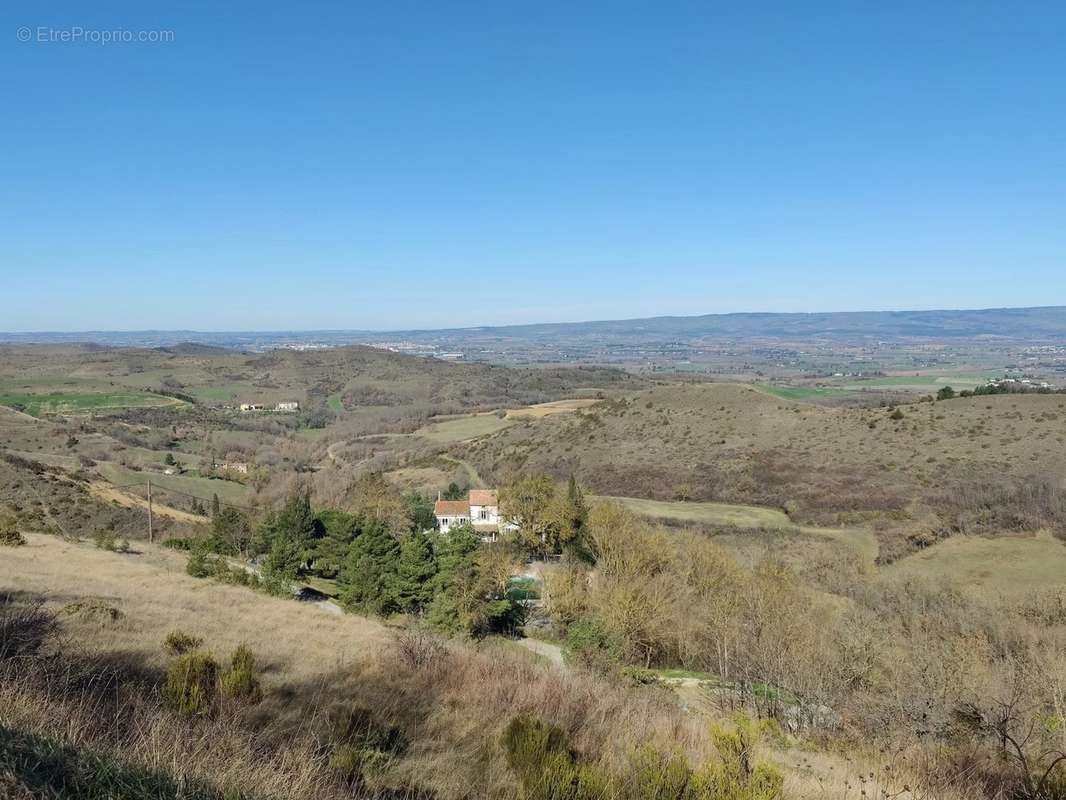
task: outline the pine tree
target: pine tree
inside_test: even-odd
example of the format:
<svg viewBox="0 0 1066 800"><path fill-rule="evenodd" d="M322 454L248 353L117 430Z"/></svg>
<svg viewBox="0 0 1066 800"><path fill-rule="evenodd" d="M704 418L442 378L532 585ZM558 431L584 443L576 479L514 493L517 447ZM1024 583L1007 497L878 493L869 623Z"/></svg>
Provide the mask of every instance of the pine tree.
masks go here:
<svg viewBox="0 0 1066 800"><path fill-rule="evenodd" d="M274 540L271 550L273 551L278 539L288 540L282 549L299 552L299 568L305 568L313 558L314 542L322 533L321 527L316 521L311 507L309 490L292 494L278 515L274 528Z"/></svg>
<svg viewBox="0 0 1066 800"><path fill-rule="evenodd" d="M211 515L214 518L218 516L220 512L220 501L217 493L214 493L212 497Z"/></svg>
<svg viewBox="0 0 1066 800"><path fill-rule="evenodd" d="M264 566L264 571L268 577L292 581L298 576L303 560L303 550L299 543L286 536L275 536L270 551Z"/></svg>
<svg viewBox="0 0 1066 800"><path fill-rule="evenodd" d="M425 533L419 530L411 534L405 539L400 548L396 580L396 601L400 609L408 613L418 613L432 600L433 588L432 580L438 570L431 541Z"/></svg>
<svg viewBox="0 0 1066 800"><path fill-rule="evenodd" d="M482 557L487 552L480 547L479 538L470 526L449 529L449 534L440 536L441 545L438 554L438 573L433 581L435 591L427 612L427 618L433 626L448 633L481 636L490 632L507 629L514 609L492 571L484 568Z"/></svg>
<svg viewBox="0 0 1066 800"><path fill-rule="evenodd" d="M398 610L396 594L397 586L397 573L400 551L400 545L381 524L371 522L353 542L340 575L341 595L343 603L350 608L381 614L387 614Z"/></svg>

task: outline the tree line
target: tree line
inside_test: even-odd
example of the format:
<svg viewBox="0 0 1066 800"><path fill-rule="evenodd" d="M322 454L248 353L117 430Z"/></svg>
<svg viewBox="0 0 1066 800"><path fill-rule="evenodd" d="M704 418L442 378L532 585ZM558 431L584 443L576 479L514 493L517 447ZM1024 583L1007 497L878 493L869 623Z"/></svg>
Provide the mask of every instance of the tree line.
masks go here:
<svg viewBox="0 0 1066 800"><path fill-rule="evenodd" d="M504 540L485 547L471 525L453 527L446 535L439 533L431 501L417 493L400 494L378 473L368 473L352 484L350 508L313 508L309 491L301 489L289 496L282 506L253 521L238 509L212 502L210 535L191 544L189 573L249 581L247 569L228 567L225 556L247 560L258 572L266 588L283 593L301 581L317 578L336 582L339 602L348 610L385 616L401 613L420 616L441 631L475 636L512 631L521 624L525 612L518 592L512 591L511 580L524 560L570 549L581 556L581 533L588 513L582 492L573 479L563 488L544 475L520 477L500 490L501 513L517 526Z"/></svg>

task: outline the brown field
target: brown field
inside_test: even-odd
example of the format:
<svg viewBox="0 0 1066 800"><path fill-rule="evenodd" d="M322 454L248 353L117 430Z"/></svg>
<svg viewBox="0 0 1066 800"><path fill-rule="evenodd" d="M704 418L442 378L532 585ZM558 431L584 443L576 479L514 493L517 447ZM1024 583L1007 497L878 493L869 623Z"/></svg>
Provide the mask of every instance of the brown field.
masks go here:
<svg viewBox="0 0 1066 800"><path fill-rule="evenodd" d="M578 747L620 765L635 747L651 743L699 758L712 758L706 734L707 716L721 713L693 684L678 687L690 711L682 713L672 690L622 689L589 675L574 675L490 641L480 646L452 642L429 668L415 668L397 659L387 625L355 615L336 615L314 606L186 576L183 555L139 542L134 554L121 555L30 533L28 546L6 552L0 563L0 596L41 599L58 611L86 601L117 612L116 619L60 613L66 644L136 660L142 670L161 670L168 661L160 645L165 634L176 629L205 638L205 647L224 657L242 643L250 645L264 667L266 698L254 721L268 735L260 747L272 747L270 736L286 736L297 753L310 725L328 703L354 698L416 733L410 750L387 770L388 781L433 786L442 798L485 796L512 798L518 795L497 743L501 728L515 713L533 713L556 721L573 734ZM249 750L238 729L201 728L197 748L186 749L172 721L155 718L143 721L140 741L123 755L126 759L167 752L174 773L190 778L228 776L269 790L269 796L306 799L352 797L332 790L308 752L299 766ZM860 774L877 772L867 786L898 790L901 779L882 770L880 755L856 753L846 757L781 743L760 749L758 755L784 769L789 800L847 800ZM78 735L83 746L106 747L106 734L78 708L32 704L15 691L0 720L46 735ZM945 790L936 800L962 800L962 796ZM0 698L15 688L0 686Z"/></svg>
<svg viewBox="0 0 1066 800"><path fill-rule="evenodd" d="M569 412L592 406L601 401L596 399L586 398L584 399L573 399L554 401L537 404L517 409L511 409L507 410L507 416L513 418L539 418L556 414Z"/></svg>

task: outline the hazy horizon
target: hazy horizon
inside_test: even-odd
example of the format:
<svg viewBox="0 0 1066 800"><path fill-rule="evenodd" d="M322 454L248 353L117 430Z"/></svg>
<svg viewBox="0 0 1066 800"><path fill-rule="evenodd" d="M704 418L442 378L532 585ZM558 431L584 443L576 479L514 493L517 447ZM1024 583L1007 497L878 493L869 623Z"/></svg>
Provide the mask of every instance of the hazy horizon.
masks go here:
<svg viewBox="0 0 1066 800"><path fill-rule="evenodd" d="M474 330L486 328L517 327L544 325L591 324L610 322L638 322L643 320L665 318L693 318L722 316L771 315L873 314L888 313L1019 311L1025 310L1066 308L1059 305L1035 305L1031 306L997 306L978 308L944 308L838 309L807 311L775 312L756 310L745 310L688 314L654 314L643 317L612 317L596 319L548 320L506 325L474 324L459 326L378 329L353 327L343 328L310 327L306 328L219 328L215 329L186 327L162 328L93 328L75 329L0 330L0 334L27 336L36 334L45 335L71 335L83 333L133 334L142 333L185 333L200 334L353 333L382 334L416 332L430 332L440 330Z"/></svg>

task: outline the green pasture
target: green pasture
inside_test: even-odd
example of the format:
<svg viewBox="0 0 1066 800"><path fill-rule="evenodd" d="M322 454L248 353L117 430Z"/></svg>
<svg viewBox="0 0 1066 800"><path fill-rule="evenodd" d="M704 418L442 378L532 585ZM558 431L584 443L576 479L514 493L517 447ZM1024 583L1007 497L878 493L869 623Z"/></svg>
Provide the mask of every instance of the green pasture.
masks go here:
<svg viewBox="0 0 1066 800"><path fill-rule="evenodd" d="M16 408L36 417L55 414L83 413L128 408L169 406L182 405L182 401L167 397L153 394L126 392L53 392L45 394L5 392L0 394L0 405Z"/></svg>
<svg viewBox="0 0 1066 800"><path fill-rule="evenodd" d="M416 431L417 435L439 444L447 444L464 441L497 432L513 424L515 420L506 418L498 418L495 414L487 413L460 417L441 422L431 423Z"/></svg>
<svg viewBox="0 0 1066 800"><path fill-rule="evenodd" d="M213 495L217 494L220 501L237 505L247 505L253 493L251 488L239 483L218 478L208 478L196 475L165 475L153 472L141 472L128 469L112 462L99 462L97 466L99 473L110 482L119 486L137 483L145 484L150 478L154 487L183 493L210 502Z"/></svg>
<svg viewBox="0 0 1066 800"><path fill-rule="evenodd" d="M834 397L847 395L851 393L848 389L840 388L793 386L785 386L765 384L754 384L755 388L763 392L782 399L801 401L824 397Z"/></svg>

